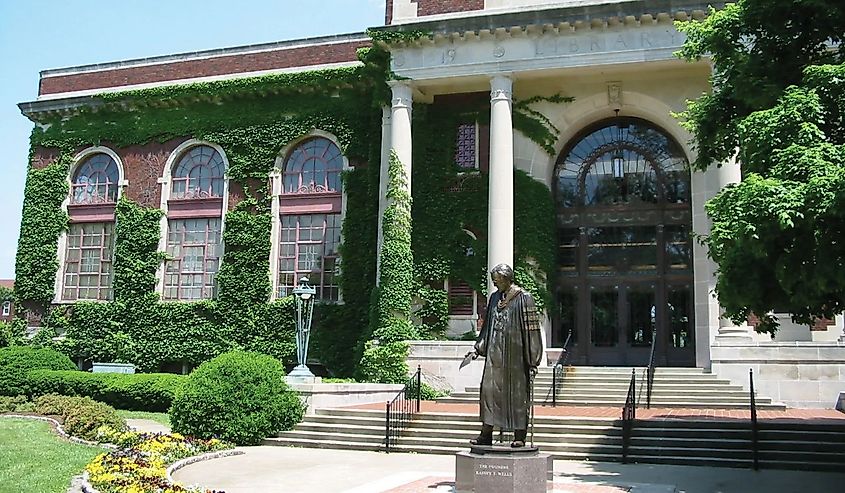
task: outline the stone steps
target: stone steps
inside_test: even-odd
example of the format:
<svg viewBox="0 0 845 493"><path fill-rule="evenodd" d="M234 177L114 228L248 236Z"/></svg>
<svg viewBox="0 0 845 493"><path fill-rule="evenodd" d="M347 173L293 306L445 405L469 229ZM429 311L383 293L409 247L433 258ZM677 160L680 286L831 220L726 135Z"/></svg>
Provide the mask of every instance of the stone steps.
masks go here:
<svg viewBox="0 0 845 493"><path fill-rule="evenodd" d="M719 421L715 420L637 420L633 428L628 459L635 462L738 467L749 467L752 459L750 423L746 420ZM840 470L845 467L845 425L765 421L760 424L759 440L760 448L759 457L762 467L823 470ZM265 440L263 444L301 447L364 450L384 450L384 411L353 409L331 409L308 417L293 430ZM556 459L620 461L622 452L622 420L611 418L535 416L534 443ZM467 441L478 434L477 416L473 414L421 413L415 417L396 444L391 446L392 452L451 454L467 448Z"/></svg>
<svg viewBox="0 0 845 493"><path fill-rule="evenodd" d="M656 368L652 387L651 406L673 408L706 408L741 409L750 407L750 394L741 387L699 368L672 368ZM556 405L573 406L622 406L625 402L633 370L635 377L638 404L643 405L646 399L646 369L641 367L579 367L564 367L560 372L556 383L557 393L555 401ZM547 405L553 402L553 368L541 368L535 380L534 403ZM478 403L479 386L475 385L454 393L437 401L444 403ZM757 407L762 410L784 410L785 406L764 396L756 396Z"/></svg>

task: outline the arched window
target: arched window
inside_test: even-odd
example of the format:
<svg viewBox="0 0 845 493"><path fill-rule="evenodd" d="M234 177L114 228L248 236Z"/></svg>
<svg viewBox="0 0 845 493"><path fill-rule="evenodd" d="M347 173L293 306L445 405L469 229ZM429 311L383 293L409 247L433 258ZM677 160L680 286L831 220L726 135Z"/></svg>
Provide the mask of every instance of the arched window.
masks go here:
<svg viewBox="0 0 845 493"><path fill-rule="evenodd" d="M655 341L661 357L674 362L691 362L695 359L689 342L693 341L692 261L690 185L691 179L685 152L668 133L647 121L630 117L616 117L595 123L578 135L565 147L556 164L554 180L559 244L557 289L558 309L552 312L556 328L552 343L562 343L570 332L581 358L591 364L619 364L634 360Z"/></svg>
<svg viewBox="0 0 845 493"><path fill-rule="evenodd" d="M111 298L112 290L111 283L114 239L115 207L118 197L121 178L120 169L115 156L101 148L92 148L84 151L72 174L67 209L69 220L68 228L63 237L63 246L60 253L62 262L60 299L64 301L89 300L107 300Z"/></svg>
<svg viewBox="0 0 845 493"><path fill-rule="evenodd" d="M340 149L329 139L322 137L313 137L301 143L290 152L284 164L284 194L311 193L339 193L341 189L340 182L340 173L343 167L343 159Z"/></svg>
<svg viewBox="0 0 845 493"><path fill-rule="evenodd" d="M112 157L104 153L97 153L89 157L77 168L72 180L70 199L70 204L96 204L113 203L117 202L119 175L118 165Z"/></svg>
<svg viewBox="0 0 845 493"><path fill-rule="evenodd" d="M224 203L226 162L221 150L210 144L198 142L183 143L184 151L175 150L176 160L172 166L170 192L167 202L166 258L163 276L163 300L191 300L212 299L215 294L215 280L222 256L222 234Z"/></svg>
<svg viewBox="0 0 845 493"><path fill-rule="evenodd" d="M223 159L219 152L212 147L205 145L197 145L184 153L174 167L173 172L171 190L171 199L211 198L222 197L225 167Z"/></svg>

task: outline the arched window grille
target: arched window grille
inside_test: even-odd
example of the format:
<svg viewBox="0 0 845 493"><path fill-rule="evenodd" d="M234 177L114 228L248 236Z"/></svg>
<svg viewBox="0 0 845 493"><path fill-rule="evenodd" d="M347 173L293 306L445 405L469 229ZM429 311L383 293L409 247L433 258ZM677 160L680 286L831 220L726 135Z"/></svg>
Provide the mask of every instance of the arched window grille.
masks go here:
<svg viewBox="0 0 845 493"><path fill-rule="evenodd" d="M119 172L117 164L112 157L104 153L97 153L86 159L77 169L73 177L71 186L70 203L76 205L115 203L117 199L119 182Z"/></svg>
<svg viewBox="0 0 845 493"><path fill-rule="evenodd" d="M185 152L174 168L172 179L171 198L178 199L215 198L222 197L223 191L225 167L222 156L213 147L205 145L198 145Z"/></svg>
<svg viewBox="0 0 845 493"><path fill-rule="evenodd" d="M321 137L314 137L303 142L294 148L288 156L284 165L284 194L321 193L341 193L341 182L340 173L343 168L343 159L341 151L331 140Z"/></svg>

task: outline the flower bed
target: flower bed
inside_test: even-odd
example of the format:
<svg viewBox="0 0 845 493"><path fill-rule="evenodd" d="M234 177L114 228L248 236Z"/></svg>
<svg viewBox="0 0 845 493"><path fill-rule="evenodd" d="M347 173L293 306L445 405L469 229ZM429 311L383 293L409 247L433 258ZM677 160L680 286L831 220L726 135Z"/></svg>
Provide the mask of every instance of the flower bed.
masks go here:
<svg viewBox="0 0 845 493"><path fill-rule="evenodd" d="M86 470L88 482L101 493L223 493L194 487L185 487L170 482L167 475L167 466L181 459L209 452L231 449L232 445L217 439L204 440L188 437L178 434L156 434L114 430L108 427L101 427L98 436L99 441L115 444L118 448L110 452L101 454L86 466Z"/></svg>

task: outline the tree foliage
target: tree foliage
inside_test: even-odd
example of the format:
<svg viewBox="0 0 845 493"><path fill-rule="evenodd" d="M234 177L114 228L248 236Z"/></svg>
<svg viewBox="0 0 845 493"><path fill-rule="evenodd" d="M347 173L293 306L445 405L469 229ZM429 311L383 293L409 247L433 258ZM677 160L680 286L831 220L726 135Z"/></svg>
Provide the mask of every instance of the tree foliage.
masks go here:
<svg viewBox="0 0 845 493"><path fill-rule="evenodd" d="M845 4L818 0L741 0L720 10L712 10L706 20L677 23L688 39L677 55L691 61L709 56L713 64L713 91L688 104L684 125L694 136L698 154L694 165L700 169L737 157L742 166L743 182L724 189L705 206L712 221L711 233L703 239L718 267L716 292L727 316L739 324L754 312L761 320L760 331L774 332L778 326L771 312L792 312L794 322L810 324L817 317L831 318L845 309L845 250L841 240L845 231L845 88L845 53L840 49L845 33Z"/></svg>

